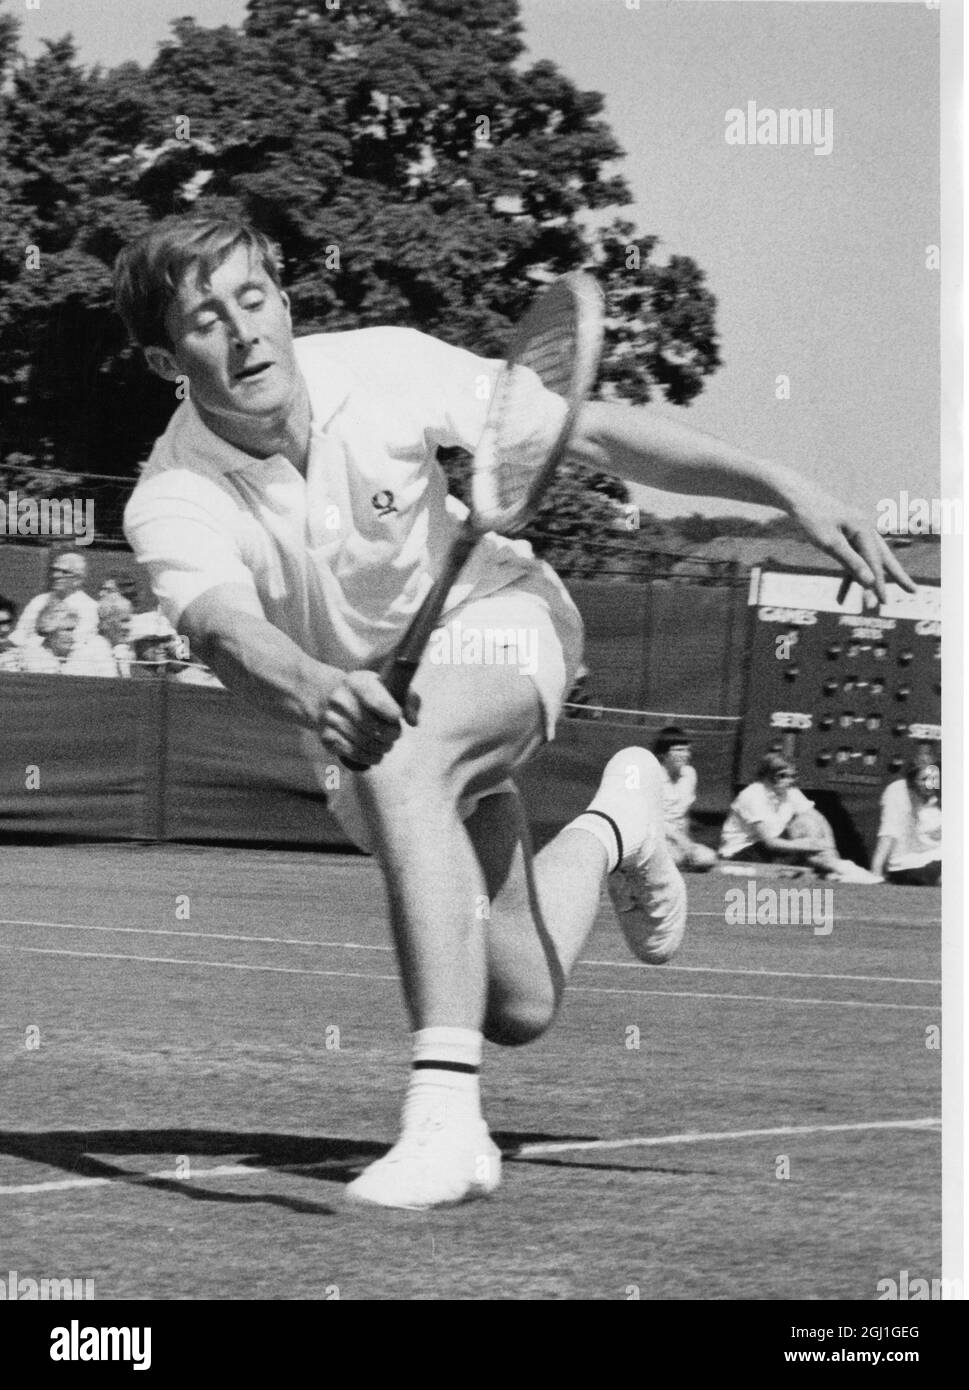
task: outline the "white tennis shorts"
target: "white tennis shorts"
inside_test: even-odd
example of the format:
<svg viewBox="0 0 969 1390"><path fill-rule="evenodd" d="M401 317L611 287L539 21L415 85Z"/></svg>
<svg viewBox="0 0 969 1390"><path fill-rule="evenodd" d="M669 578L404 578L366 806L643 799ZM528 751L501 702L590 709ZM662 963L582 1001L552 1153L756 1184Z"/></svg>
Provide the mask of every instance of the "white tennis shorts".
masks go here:
<svg viewBox="0 0 969 1390"><path fill-rule="evenodd" d="M551 741L565 700L576 678L582 657L583 629L581 617L560 580L548 566L536 565L533 571L500 590L480 598L473 598L446 614L441 627L434 631L423 661L513 665L534 684L541 704L547 741ZM356 776L343 772L338 787L327 791L328 807L352 841L363 850L372 849L366 822L356 796ZM484 797L512 789L514 784L507 778L466 798L458 808L462 819L467 819ZM316 761L320 760L320 747L317 743Z"/></svg>

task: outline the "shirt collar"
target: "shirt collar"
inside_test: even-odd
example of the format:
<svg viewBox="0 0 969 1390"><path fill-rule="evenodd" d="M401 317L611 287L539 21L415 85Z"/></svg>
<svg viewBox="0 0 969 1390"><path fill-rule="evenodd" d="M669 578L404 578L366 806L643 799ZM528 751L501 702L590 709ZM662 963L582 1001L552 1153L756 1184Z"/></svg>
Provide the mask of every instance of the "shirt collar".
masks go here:
<svg viewBox="0 0 969 1390"><path fill-rule="evenodd" d="M311 432L315 435L322 434L350 392L355 382L355 376L344 364L326 355L319 345L320 337L295 339L294 345L297 364L302 374L308 390L311 412ZM185 425L190 435L192 453L223 473L238 471L269 461L257 459L218 436L204 423L189 396L183 406Z"/></svg>

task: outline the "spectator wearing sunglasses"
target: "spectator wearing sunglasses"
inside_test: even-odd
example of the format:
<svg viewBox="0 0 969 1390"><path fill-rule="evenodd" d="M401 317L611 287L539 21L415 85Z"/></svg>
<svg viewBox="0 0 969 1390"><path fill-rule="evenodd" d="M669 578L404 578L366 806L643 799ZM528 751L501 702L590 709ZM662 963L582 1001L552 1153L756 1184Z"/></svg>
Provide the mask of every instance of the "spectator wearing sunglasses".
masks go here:
<svg viewBox="0 0 969 1390"><path fill-rule="evenodd" d="M828 873L836 857L831 839L820 831L821 818L817 817L819 833L789 835L788 830L795 818L814 824L814 806L796 785L795 765L779 753L768 753L759 764L757 780L741 791L732 804L721 832L720 857L725 860L806 865Z"/></svg>
<svg viewBox="0 0 969 1390"><path fill-rule="evenodd" d="M49 566L47 590L31 599L25 607L9 639L12 646L41 646L44 636L37 626L40 616L51 602L58 601L76 616L75 640L77 644L84 644L98 634L98 604L82 589L88 568L86 559L76 551L62 551L53 553Z"/></svg>

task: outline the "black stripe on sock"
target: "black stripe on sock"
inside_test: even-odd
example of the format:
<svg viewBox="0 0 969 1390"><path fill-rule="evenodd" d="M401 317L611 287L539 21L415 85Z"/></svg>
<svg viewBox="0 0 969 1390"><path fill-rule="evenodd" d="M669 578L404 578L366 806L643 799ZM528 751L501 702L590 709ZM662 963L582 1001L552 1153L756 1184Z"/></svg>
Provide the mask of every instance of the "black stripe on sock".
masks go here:
<svg viewBox="0 0 969 1390"><path fill-rule="evenodd" d="M433 1060L419 1060L412 1063L412 1070L434 1069L467 1074L477 1074L480 1070L478 1066L457 1062Z"/></svg>
<svg viewBox="0 0 969 1390"><path fill-rule="evenodd" d="M621 864L624 857L624 848L622 838L617 824L609 815L599 810L594 810L588 807L584 814L590 814L599 816L606 820L612 829L615 835L617 843L618 855L617 867Z"/></svg>

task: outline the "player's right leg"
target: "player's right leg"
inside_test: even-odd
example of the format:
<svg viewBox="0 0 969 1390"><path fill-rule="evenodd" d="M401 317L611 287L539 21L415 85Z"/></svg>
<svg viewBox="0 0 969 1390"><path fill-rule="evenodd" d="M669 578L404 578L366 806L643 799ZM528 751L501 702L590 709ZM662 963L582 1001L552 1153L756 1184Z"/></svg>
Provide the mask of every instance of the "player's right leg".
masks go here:
<svg viewBox="0 0 969 1390"><path fill-rule="evenodd" d="M609 761L590 809L570 823L534 858L520 797L507 792L484 798L466 824L484 874L488 892L487 954L488 992L485 1033L493 1041L508 1044L528 1042L548 1028L560 1004L568 980L595 921L605 883L629 947L639 959L658 965L669 959L681 943L686 923L686 894L682 878L669 853L662 827L661 774L655 757L642 748L624 749Z"/></svg>

